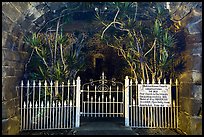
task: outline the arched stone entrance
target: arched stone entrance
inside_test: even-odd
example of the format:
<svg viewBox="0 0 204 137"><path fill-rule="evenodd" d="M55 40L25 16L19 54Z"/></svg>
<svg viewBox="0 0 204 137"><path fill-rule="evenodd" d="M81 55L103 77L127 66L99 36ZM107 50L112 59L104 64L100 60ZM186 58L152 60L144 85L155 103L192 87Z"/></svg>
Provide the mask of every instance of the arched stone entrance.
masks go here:
<svg viewBox="0 0 204 137"><path fill-rule="evenodd" d="M2 5L2 134L15 134L19 132L19 105L18 107L19 98L16 91L16 86L23 77L25 66L30 56L27 52L28 47L25 47L23 40L24 35L31 36L32 33L38 31L46 24L53 19L59 17L60 11L69 6L69 2L3 2ZM182 74L180 79L184 82L181 88L181 109L180 128L190 134L196 133L200 134L201 124L202 118L200 118L200 107L202 103L202 81L201 77L202 71L202 65L200 65L202 60L202 52L201 54L202 46L202 38L201 40L202 32L202 21L196 20L196 18L202 17L201 10L202 12L202 3L198 3L198 5L192 13L190 18L195 17L193 21L184 25L186 38L185 43L187 43L186 54L184 55L187 62L186 66L187 66L186 72ZM185 6L176 12L178 16L183 15L186 11ZM174 4L174 2L170 4L172 10L183 4L179 2ZM188 5L193 5L193 3L189 2ZM187 120L190 125L185 124ZM188 95L193 95L193 100L191 96ZM190 109L189 106L193 106ZM192 51L192 47L194 48Z"/></svg>

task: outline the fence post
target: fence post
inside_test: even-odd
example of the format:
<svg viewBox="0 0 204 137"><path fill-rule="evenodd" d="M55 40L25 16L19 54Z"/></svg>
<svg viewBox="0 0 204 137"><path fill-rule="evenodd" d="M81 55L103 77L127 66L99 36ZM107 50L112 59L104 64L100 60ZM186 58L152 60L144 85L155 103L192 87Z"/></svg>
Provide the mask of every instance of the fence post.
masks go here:
<svg viewBox="0 0 204 137"><path fill-rule="evenodd" d="M125 81L125 126L129 126L129 81L128 76L126 76Z"/></svg>
<svg viewBox="0 0 204 137"><path fill-rule="evenodd" d="M80 125L80 80L81 82L80 77L77 77L76 88L76 119L75 123L76 127L79 127Z"/></svg>

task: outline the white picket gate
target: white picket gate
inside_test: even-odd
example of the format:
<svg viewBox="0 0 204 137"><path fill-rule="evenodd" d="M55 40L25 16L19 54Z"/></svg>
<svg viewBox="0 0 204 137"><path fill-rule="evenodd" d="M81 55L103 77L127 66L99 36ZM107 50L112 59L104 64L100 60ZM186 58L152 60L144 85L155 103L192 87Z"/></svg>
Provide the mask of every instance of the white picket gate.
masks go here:
<svg viewBox="0 0 204 137"><path fill-rule="evenodd" d="M115 79L109 80L107 80L103 72L100 80L96 80L94 81L92 80L88 83L86 83L82 85L81 96L81 113L82 117L123 117L124 107L124 103L123 105L124 99L124 88L123 83L119 82L116 82Z"/></svg>
<svg viewBox="0 0 204 137"><path fill-rule="evenodd" d="M57 81L48 83L47 81L41 82L29 81L25 84L21 82L20 90L21 100L21 130L38 130L61 129L68 129L80 126L80 117L124 117L125 126L129 126L133 128L178 128L178 81L176 80L174 85L171 79L168 85L165 79L163 81L163 85L159 79L156 84L154 80L150 83L148 79L146 82L133 81L126 76L125 81L125 85L121 82L117 82L114 80L107 80L103 72L101 78L102 79L86 83L81 86L81 81L79 76L76 80L59 83ZM157 99L160 101L155 103Z"/></svg>

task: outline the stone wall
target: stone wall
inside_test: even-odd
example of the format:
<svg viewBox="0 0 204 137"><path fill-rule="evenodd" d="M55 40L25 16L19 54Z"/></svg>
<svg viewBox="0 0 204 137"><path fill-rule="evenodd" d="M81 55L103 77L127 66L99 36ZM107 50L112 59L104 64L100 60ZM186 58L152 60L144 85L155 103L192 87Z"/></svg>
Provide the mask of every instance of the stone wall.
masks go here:
<svg viewBox="0 0 204 137"><path fill-rule="evenodd" d="M179 10L176 11L173 16L175 20L180 21L180 27L184 30L185 48L184 52L182 54L183 57L185 62L186 62L185 67L185 71L180 75L179 79L180 83L179 98L179 128L183 133L193 135L201 135L202 133L202 3L185 2L181 3L175 2L172 7L172 8L180 6ZM190 13L190 8L194 9Z"/></svg>
<svg viewBox="0 0 204 137"><path fill-rule="evenodd" d="M2 134L6 135L7 134L18 134L20 128L20 124L19 117L20 119L19 95L19 91L16 86L20 85L21 79L22 81L25 68L25 64L27 63L29 56L27 52L28 46L27 48L23 40L24 36L31 36L32 32L36 32L47 22L57 16L60 12L53 13L54 11L67 6L67 3L39 2L2 2Z"/></svg>
<svg viewBox="0 0 204 137"><path fill-rule="evenodd" d="M20 84L20 81L23 77L25 66L28 60L29 56L27 52L28 47L24 44L23 40L24 36L31 36L32 32L36 32L47 23L47 22L56 17L59 16L61 10L69 6L69 2L2 2L2 134L6 135L9 134L18 134L20 129L19 112L19 100L18 91L15 87ZM196 8L199 8L200 5L201 10L195 10L182 23L185 31L186 49L184 55L186 62L186 69L184 73L180 76L180 89L179 93L180 97L180 101L179 128L180 129L188 134L202 134L202 119L200 111L202 112L201 103L202 105L202 76L201 78L202 70L202 38L202 17L202 3ZM185 12L180 12L179 16L175 14L175 19L177 19L184 15ZM180 3L173 2L171 7L177 7ZM181 11L190 10L184 7ZM195 5L190 2L187 6Z"/></svg>

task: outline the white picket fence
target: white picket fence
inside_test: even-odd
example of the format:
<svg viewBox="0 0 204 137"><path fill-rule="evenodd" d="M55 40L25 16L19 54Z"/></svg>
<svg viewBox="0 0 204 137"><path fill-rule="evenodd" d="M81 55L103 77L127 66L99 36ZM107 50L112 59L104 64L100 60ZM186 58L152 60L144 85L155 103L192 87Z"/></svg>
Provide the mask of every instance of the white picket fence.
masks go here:
<svg viewBox="0 0 204 137"><path fill-rule="evenodd" d="M79 127L80 120L79 115L80 117L80 78L78 78L75 83L75 80L71 81L73 82L67 81L66 86L63 82L59 85L58 81L48 83L45 80L43 84L40 80L37 84L33 80L31 84L29 80L25 85L22 80L21 83L20 89L21 95L21 130L34 130L57 129L67 129L75 127Z"/></svg>
<svg viewBox="0 0 204 137"><path fill-rule="evenodd" d="M149 80L145 81L134 81L126 76L125 81L125 85L119 81L120 87L114 81L110 81L115 85L107 85L108 80L105 79L104 72L101 79L96 82L101 82L98 86L93 84L94 82L82 85L79 76L76 80L59 83L57 81L48 83L47 81L37 83L34 81L25 83L21 82L20 90L21 94L21 130L37 130L60 129L69 129L80 126L80 116L85 117L124 117L125 126L129 126L132 128L178 128L178 112L179 108L178 99L178 83L177 79L173 85L171 78L167 83L165 78L162 82L158 79L157 83L153 80L150 84ZM155 103L153 99L156 99L169 101L167 102L163 102L163 107L161 102ZM144 99L148 103L143 103ZM150 96L148 92L152 93ZM156 86L158 88L154 90Z"/></svg>
<svg viewBox="0 0 204 137"><path fill-rule="evenodd" d="M179 107L178 102L179 104L178 95L178 82L177 78L174 84L173 84L171 79L169 80L169 84L167 84L166 79L163 80L163 84L162 85L160 78L156 84L155 80L154 80L150 83L148 79L146 82L142 81L138 82L140 81L137 80L133 82L132 78L131 80L126 77L125 82L125 93L126 91L125 98L125 107L126 105L125 114L126 118L125 120L126 126L129 126L133 128L178 128L178 111ZM164 99L163 100L168 100L170 105L166 105L164 101L164 106L161 106L162 102L161 104L157 106L153 106L157 103L153 103L151 101L155 100L155 102L157 102L157 97L161 101L162 96L156 93L154 93L153 94L154 90L152 90L152 94L148 96L149 95L141 92L141 89L142 91L144 87L156 87L160 88L161 92L164 92ZM145 101L148 102L148 98L150 99L149 103L140 104L141 102L142 97L146 99ZM165 89L166 88L167 91L161 91ZM155 92L159 92L157 91L155 89ZM169 94L166 93L168 92Z"/></svg>

